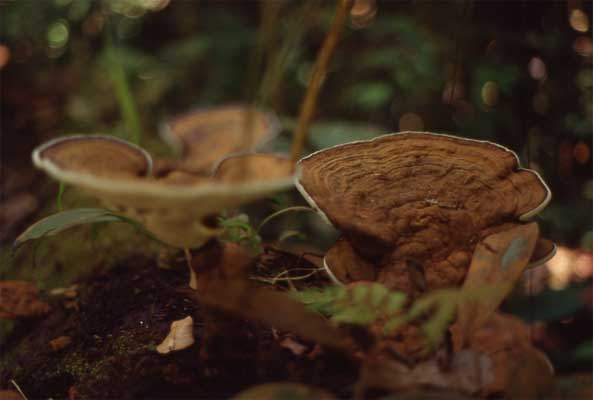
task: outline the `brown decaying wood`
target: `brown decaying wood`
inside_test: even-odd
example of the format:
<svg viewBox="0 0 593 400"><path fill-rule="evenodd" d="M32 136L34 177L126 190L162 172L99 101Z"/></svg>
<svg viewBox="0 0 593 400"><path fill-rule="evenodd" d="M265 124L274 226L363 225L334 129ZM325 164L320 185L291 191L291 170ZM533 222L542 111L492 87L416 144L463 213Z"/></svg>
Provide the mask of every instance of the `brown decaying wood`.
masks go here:
<svg viewBox="0 0 593 400"><path fill-rule="evenodd" d="M413 285L409 276L409 260L419 264L425 276L427 290L461 284L468 267L475 244L501 224L514 222L521 215L539 206L546 197L548 191L533 172L518 169L518 163L513 153L492 144L465 140L458 138L417 133L403 133L396 135L387 135L372 141L354 143L324 150L300 161L302 172L300 182L306 192L337 228L342 231L347 241L359 255L379 267L377 280L393 288L409 291Z"/></svg>
<svg viewBox="0 0 593 400"><path fill-rule="evenodd" d="M338 0L336 12L332 25L318 54L306 93L302 103L297 126L294 135L291 151L291 160L295 163L301 156L306 139L310 123L312 119L316 106L319 93L324 81L328 65L332 55L343 32L346 20L353 2L352 0Z"/></svg>

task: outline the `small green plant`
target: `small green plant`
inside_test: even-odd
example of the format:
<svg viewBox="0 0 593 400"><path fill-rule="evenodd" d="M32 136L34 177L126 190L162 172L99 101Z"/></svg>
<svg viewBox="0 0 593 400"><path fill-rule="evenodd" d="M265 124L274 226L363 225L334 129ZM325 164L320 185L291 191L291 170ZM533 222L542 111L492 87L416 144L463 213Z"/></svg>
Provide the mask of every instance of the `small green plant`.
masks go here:
<svg viewBox="0 0 593 400"><path fill-rule="evenodd" d="M474 290L466 290L455 288L435 290L417 299L407 308L408 299L405 293L390 290L380 283L364 283L349 287L343 286L333 286L322 289L317 288L294 292L293 296L306 305L309 309L327 316L334 322L366 326L379 321L384 322L384 334L389 334L408 323L426 318L422 326L425 336L430 347L439 344L450 323L454 320L457 308L463 302L477 301L484 300L503 289L496 287L484 287Z"/></svg>
<svg viewBox="0 0 593 400"><path fill-rule="evenodd" d="M224 240L236 243L246 244L253 250L257 252L261 244L261 238L258 232L250 223L249 215L244 214L240 214L233 217L219 217L218 221L219 225L223 230L221 237Z"/></svg>
<svg viewBox="0 0 593 400"><path fill-rule="evenodd" d="M289 207L284 208L269 215L265 218L256 226L252 225L248 215L244 214L240 214L232 217L219 217L218 221L219 225L223 230L221 237L224 240L247 245L256 252L259 252L262 241L261 232L263 227L272 220L284 214L291 212L315 212L312 208L300 206ZM301 233L295 230L285 230L279 236L277 240L281 242L291 237L302 237Z"/></svg>

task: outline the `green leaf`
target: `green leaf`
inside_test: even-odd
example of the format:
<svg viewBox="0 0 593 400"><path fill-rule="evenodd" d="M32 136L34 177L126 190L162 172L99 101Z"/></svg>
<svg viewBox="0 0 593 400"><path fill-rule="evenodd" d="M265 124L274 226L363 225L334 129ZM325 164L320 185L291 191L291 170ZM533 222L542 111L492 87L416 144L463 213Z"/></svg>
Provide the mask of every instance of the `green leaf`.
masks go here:
<svg viewBox="0 0 593 400"><path fill-rule="evenodd" d="M38 239L42 237L54 235L72 227L84 224L88 224L100 222L117 222L121 219L108 210L95 208L81 208L61 212L54 214L40 220L29 227L20 235L16 239L14 243L14 247L18 247L27 241Z"/></svg>
<svg viewBox="0 0 593 400"><path fill-rule="evenodd" d="M38 221L25 230L22 234L17 237L13 245L16 249L28 241L43 238L41 237L52 236L65 230L79 225L100 223L113 222L122 222L131 225L141 232L159 243L165 244L150 232L139 222L125 216L113 213L110 210L98 208L78 208L57 213L49 216Z"/></svg>

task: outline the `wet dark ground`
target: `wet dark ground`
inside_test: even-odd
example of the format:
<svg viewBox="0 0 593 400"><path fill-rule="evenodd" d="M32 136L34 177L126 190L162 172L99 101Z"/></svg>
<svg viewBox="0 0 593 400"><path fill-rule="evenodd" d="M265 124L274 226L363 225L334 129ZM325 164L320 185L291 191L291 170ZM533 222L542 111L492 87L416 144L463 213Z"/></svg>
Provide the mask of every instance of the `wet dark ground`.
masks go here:
<svg viewBox="0 0 593 400"><path fill-rule="evenodd" d="M206 398L210 399L227 398L250 386L260 383L275 381L305 382L323 387L334 393L347 395L355 379L357 367L350 368L345 360L328 352L314 358L297 356L279 344L278 333L269 328L242 321L233 325L237 328L219 341L224 344L215 354L204 351L201 345L204 329L199 305L186 296L187 273L183 270L166 270L157 268L153 261L133 257L81 284L77 299L52 303L53 311L44 318L34 321L19 322L5 344L2 365L0 369L0 387L12 389L11 379L17 383L29 399L38 398ZM158 354L154 348L167 336L171 321L193 315L195 343L190 348L165 355ZM51 350L50 341L61 336L69 336L71 344L59 350Z"/></svg>

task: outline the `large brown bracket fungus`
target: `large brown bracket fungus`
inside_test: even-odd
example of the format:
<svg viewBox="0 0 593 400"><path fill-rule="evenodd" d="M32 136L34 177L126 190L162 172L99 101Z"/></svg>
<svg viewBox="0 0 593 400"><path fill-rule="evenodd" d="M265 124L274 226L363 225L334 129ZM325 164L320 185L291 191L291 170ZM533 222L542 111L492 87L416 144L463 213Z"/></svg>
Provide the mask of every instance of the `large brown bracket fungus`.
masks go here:
<svg viewBox="0 0 593 400"><path fill-rule="evenodd" d="M551 192L536 171L520 168L518 156L512 151L498 144L446 135L420 132L403 132L381 136L372 140L349 143L322 150L303 158L297 165L296 186L312 207L316 208L324 218L342 232L342 236L326 256L325 262L328 273L337 284L361 280L376 280L391 288L414 294L443 287L460 285L466 276L476 245L489 235L528 221L543 209L551 199ZM550 242L540 242L536 247L538 260L531 260L533 266L550 257L555 248Z"/></svg>
<svg viewBox="0 0 593 400"><path fill-rule="evenodd" d="M149 154L136 146L110 136L84 135L66 137L51 141L37 148L32 155L34 164L59 181L81 188L103 201L108 208L125 214L139 221L160 240L170 245L186 249L199 247L218 234L218 229L210 224L211 217L225 209L239 206L292 186L292 178L289 161L275 155L257 154L246 154L230 157L220 162L215 173L198 175L183 171L173 171L163 176L151 176L153 161Z"/></svg>

